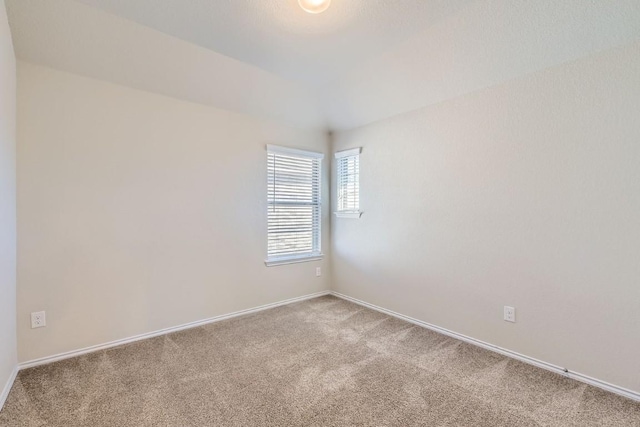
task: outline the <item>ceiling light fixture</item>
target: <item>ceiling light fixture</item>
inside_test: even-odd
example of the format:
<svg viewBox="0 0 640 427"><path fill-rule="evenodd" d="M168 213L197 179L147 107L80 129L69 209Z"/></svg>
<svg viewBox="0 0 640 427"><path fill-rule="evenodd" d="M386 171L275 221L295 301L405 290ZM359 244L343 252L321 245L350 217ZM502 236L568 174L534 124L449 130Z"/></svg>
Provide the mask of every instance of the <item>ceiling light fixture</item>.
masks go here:
<svg viewBox="0 0 640 427"><path fill-rule="evenodd" d="M317 14L326 11L330 5L331 0L298 0L300 7L304 10L309 13Z"/></svg>

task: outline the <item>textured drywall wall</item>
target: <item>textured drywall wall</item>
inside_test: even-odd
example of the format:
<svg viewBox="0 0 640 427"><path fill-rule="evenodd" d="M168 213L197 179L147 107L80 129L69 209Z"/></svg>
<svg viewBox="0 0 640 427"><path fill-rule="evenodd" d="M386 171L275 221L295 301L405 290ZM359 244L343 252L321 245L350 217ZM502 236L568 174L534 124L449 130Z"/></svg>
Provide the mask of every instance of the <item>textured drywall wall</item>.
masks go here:
<svg viewBox="0 0 640 427"><path fill-rule="evenodd" d="M17 364L16 341L16 63L3 0L0 0L0 395Z"/></svg>
<svg viewBox="0 0 640 427"><path fill-rule="evenodd" d="M640 44L634 43L433 106L334 135L334 150L361 147L361 203L364 214L360 220L334 219L332 225L334 288L340 292L454 331L636 391L640 391L640 372L638 368L640 317L640 251ZM517 324L502 321L504 305L517 307Z"/></svg>
<svg viewBox="0 0 640 427"><path fill-rule="evenodd" d="M326 261L266 268L264 264L266 253L266 144L277 144L319 151L328 149L324 132L304 131L234 113L151 94L18 61L18 230L19 234L18 269L19 360L25 361L329 289L329 274L316 278L315 266L329 267ZM29 329L28 314L39 309L47 312L47 328ZM325 194L323 248L328 249L328 190Z"/></svg>

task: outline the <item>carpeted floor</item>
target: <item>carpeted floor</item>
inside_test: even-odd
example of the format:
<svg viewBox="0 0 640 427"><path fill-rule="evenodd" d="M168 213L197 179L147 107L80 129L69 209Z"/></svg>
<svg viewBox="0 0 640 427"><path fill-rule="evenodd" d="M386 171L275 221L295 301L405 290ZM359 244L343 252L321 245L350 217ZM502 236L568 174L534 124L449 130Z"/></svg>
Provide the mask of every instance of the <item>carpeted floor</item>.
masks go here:
<svg viewBox="0 0 640 427"><path fill-rule="evenodd" d="M21 372L0 415L0 426L181 426L606 426L640 426L640 404L461 342L333 297L323 297L94 353Z"/></svg>

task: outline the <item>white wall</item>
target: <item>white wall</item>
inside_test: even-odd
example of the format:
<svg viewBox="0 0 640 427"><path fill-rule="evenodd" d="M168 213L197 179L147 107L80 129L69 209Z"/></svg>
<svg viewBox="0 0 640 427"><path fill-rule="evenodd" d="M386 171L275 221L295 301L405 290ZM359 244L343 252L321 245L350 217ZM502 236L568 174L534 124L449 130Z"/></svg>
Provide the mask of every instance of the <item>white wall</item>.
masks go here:
<svg viewBox="0 0 640 427"><path fill-rule="evenodd" d="M16 182L16 63L4 4L4 0L0 0L0 408L3 404L2 399L3 391L17 363L16 340Z"/></svg>
<svg viewBox="0 0 640 427"><path fill-rule="evenodd" d="M360 220L334 219L332 225L334 288L340 292L433 324L639 392L640 320L640 43L635 43L350 131L335 134L334 150L361 146L361 202L364 214ZM503 305L516 306L517 324L502 321Z"/></svg>
<svg viewBox="0 0 640 427"><path fill-rule="evenodd" d="M106 342L256 306L329 289L329 274L315 278L315 266L323 266L328 273L328 261L266 268L263 261L266 255L266 143L277 144L325 152L329 144L324 133L304 131L243 115L135 90L26 63L18 62L18 234L18 313L19 361L25 361ZM29 312L46 309L47 328L29 329ZM323 246L328 251L328 191L325 195Z"/></svg>

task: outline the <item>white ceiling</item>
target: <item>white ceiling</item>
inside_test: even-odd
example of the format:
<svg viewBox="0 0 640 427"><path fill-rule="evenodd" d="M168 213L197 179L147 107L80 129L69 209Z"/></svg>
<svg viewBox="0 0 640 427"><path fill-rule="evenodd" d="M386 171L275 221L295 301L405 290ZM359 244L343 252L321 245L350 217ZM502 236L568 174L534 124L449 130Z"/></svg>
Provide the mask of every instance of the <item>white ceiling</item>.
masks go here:
<svg viewBox="0 0 640 427"><path fill-rule="evenodd" d="M371 57L380 53L458 9L472 0L332 0L332 5L326 12L316 15L304 12L294 0L75 0L81 3L95 7L228 56L257 66L286 78L313 84L320 84L336 79L354 66Z"/></svg>
<svg viewBox="0 0 640 427"><path fill-rule="evenodd" d="M283 121L298 126L326 129L346 129L421 107L605 49L640 40L640 0L332 0L332 6L323 14L313 15L303 12L293 0L6 0L17 58L70 72L199 103Z"/></svg>
<svg viewBox="0 0 640 427"><path fill-rule="evenodd" d="M347 129L450 99L531 73L622 45L640 41L640 0L483 0L476 2L405 40L392 48L350 70L323 93L326 98L324 112L332 128Z"/></svg>

